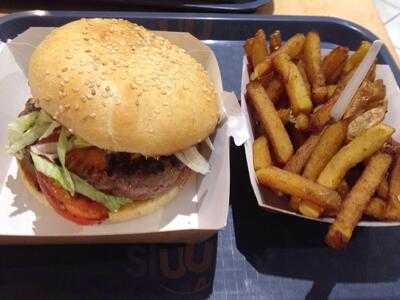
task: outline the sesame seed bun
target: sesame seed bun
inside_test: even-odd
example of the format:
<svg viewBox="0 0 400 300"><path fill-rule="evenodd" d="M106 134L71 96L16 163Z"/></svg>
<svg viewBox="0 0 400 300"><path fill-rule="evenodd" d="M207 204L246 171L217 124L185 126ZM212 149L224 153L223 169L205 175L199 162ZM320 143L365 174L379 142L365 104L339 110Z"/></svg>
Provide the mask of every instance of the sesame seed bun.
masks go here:
<svg viewBox="0 0 400 300"><path fill-rule="evenodd" d="M153 198L144 200L136 200L131 203L124 205L119 211L115 212L109 212L109 217L106 222L114 223L126 221L144 216L150 214L159 209L160 209L176 198L177 195L182 188L183 184L173 188L167 192L163 194L158 197ZM50 206L47 200L45 195L37 188L35 184L26 173L25 169L19 163L19 170L23 182L28 191L41 203L50 208Z"/></svg>
<svg viewBox="0 0 400 300"><path fill-rule="evenodd" d="M39 106L70 130L91 144L106 150L138 153L148 156L170 155L187 148L203 140L214 131L218 118L218 106L216 92L203 67L182 49L163 38L135 24L124 20L110 19L82 19L67 24L51 32L35 50L31 58L28 76L32 94Z"/></svg>

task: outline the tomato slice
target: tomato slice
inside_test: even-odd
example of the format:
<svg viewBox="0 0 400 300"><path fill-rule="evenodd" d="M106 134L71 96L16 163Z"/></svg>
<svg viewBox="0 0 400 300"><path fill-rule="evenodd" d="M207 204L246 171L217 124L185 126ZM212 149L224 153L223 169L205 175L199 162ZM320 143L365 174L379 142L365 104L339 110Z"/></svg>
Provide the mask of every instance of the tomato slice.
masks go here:
<svg viewBox="0 0 400 300"><path fill-rule="evenodd" d="M56 212L65 218L79 225L86 225L97 224L107 219L108 217L108 211L103 205L92 200L82 195L78 194L72 196L52 179L41 173L36 171L37 180L42 192L46 197L51 206L56 210Z"/></svg>

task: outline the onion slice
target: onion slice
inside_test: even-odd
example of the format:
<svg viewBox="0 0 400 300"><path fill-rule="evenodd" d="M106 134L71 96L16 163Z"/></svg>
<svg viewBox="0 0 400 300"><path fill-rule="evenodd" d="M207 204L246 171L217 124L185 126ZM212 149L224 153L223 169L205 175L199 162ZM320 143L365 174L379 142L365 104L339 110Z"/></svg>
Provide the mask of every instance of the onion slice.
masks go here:
<svg viewBox="0 0 400 300"><path fill-rule="evenodd" d="M55 142L50 142L52 143L37 144L30 147L31 152L35 153L35 154L44 156L53 162L54 162L57 157L58 157L57 150L57 143Z"/></svg>
<svg viewBox="0 0 400 300"><path fill-rule="evenodd" d="M198 151L196 147L197 146L194 146L187 149L177 153L175 153L175 156L183 163L188 167L194 171L198 173L205 174L209 172L210 170L210 166L208 162Z"/></svg>
<svg viewBox="0 0 400 300"><path fill-rule="evenodd" d="M205 142L211 151L214 151L215 149L210 138L208 136L205 140Z"/></svg>

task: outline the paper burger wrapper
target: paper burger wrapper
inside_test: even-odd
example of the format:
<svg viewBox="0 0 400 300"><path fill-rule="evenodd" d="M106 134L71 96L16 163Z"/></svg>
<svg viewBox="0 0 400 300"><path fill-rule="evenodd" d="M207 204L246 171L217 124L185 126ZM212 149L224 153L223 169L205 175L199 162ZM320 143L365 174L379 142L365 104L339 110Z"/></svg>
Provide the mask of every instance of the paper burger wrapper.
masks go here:
<svg viewBox="0 0 400 300"><path fill-rule="evenodd" d="M3 102L0 108L0 137L3 148L0 153L0 178L1 182L0 221L0 243L68 243L85 242L89 243L126 242L192 242L205 239L224 227L227 221L230 185L229 138L233 137L237 145L243 144L248 136L247 122L241 114L240 106L234 94L223 91L220 70L215 56L210 48L188 33L170 32L155 32L184 49L205 67L219 94L221 119L215 132L211 137L215 149L208 158L212 170L205 176L198 174L184 186L176 199L164 207L146 216L120 223L106 223L89 226L76 225L60 216L51 208L44 206L31 196L24 186L19 173L16 159L5 153L4 147L7 142L7 124L15 120L30 95L26 74L29 60L34 49L53 28L32 27L14 39L0 45L0 96Z"/></svg>

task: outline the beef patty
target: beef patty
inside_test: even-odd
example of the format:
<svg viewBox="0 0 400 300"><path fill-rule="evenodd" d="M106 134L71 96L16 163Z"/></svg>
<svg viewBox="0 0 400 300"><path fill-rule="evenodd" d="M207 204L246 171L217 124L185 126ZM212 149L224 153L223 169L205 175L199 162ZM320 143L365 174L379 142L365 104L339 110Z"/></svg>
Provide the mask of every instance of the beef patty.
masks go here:
<svg viewBox="0 0 400 300"><path fill-rule="evenodd" d="M143 200L159 196L177 186L184 184L187 180L192 172L174 156L159 157L158 159L145 157L127 153L109 153L96 147L87 147L89 148L74 149L68 152L66 159L67 168L72 172L89 182L93 186L100 190L113 195L126 197L135 200Z"/></svg>

